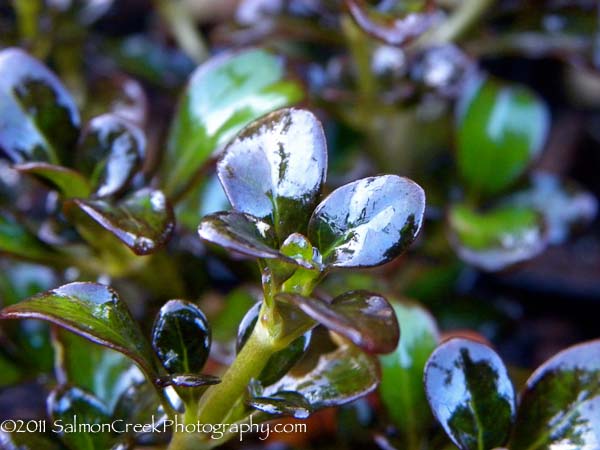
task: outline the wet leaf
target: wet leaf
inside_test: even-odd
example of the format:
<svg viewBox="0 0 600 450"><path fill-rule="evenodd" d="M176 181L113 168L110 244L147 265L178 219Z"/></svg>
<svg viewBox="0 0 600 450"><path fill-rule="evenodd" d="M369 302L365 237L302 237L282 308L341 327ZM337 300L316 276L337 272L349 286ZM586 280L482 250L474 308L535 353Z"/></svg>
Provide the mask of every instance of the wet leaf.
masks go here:
<svg viewBox="0 0 600 450"><path fill-rule="evenodd" d="M234 209L255 216L273 226L279 242L283 241L290 233L299 232L304 233L310 214L316 205L327 171L327 152L324 132L318 119L309 111L294 109L284 109L272 113L254 122L243 130L233 142L228 145L217 166L218 174L227 195Z"/></svg>
<svg viewBox="0 0 600 450"><path fill-rule="evenodd" d="M126 120L114 114L105 114L92 119L83 131L82 140L77 151L76 165L83 173L87 175L96 195L100 197L110 196L121 191L141 167L145 152L145 137L141 129Z"/></svg>
<svg viewBox="0 0 600 450"><path fill-rule="evenodd" d="M425 386L427 397L433 413L455 445L464 450L490 449L502 446L508 438L515 413L515 394L505 366L499 356L489 347L478 342L460 338L455 338L441 344L430 357L425 368Z"/></svg>
<svg viewBox="0 0 600 450"><path fill-rule="evenodd" d="M454 205L449 212L450 242L460 257L468 263L488 271L497 271L516 263L532 258L543 251L547 243L547 235L541 215L534 210L522 207L501 207L485 212L476 212L463 205Z"/></svg>
<svg viewBox="0 0 600 450"><path fill-rule="evenodd" d="M236 135L242 128L254 120L272 111L292 104L300 100L303 96L302 88L294 82L285 80L285 73L283 61L265 50L251 49L239 52L225 54L210 60L197 69L191 77L178 109L169 135L163 173L163 180L165 191L169 197L179 197L189 185L195 175L216 150L224 145Z"/></svg>
<svg viewBox="0 0 600 450"><path fill-rule="evenodd" d="M600 423L599 419L600 403L600 341L596 340L573 346L559 353L539 367L529 379L522 394L513 435L509 447L513 450L539 450L553 448L571 448L583 450L597 449L600 442Z"/></svg>
<svg viewBox="0 0 600 450"><path fill-rule="evenodd" d="M35 261L57 261L59 255L49 246L43 242L23 225L10 215L6 213L0 213L0 253L12 255Z"/></svg>
<svg viewBox="0 0 600 450"><path fill-rule="evenodd" d="M146 125L148 113L148 99L141 83L134 79L124 75L116 74L111 74L111 77L102 77L96 80L93 80L91 89L94 93L93 98L90 98L86 107L87 117L94 117L103 114L108 111L142 128Z"/></svg>
<svg viewBox="0 0 600 450"><path fill-rule="evenodd" d="M488 78L475 80L465 91L458 108L457 161L460 174L470 189L487 194L496 194L509 186L520 177L532 161L541 151L546 139L550 124L549 109L536 95L523 86L503 84L492 79Z"/></svg>
<svg viewBox="0 0 600 450"><path fill-rule="evenodd" d="M72 450L105 450L111 448L116 439L107 432L86 432L77 428L79 424L100 425L111 422L109 413L103 403L92 395L76 387L65 386L56 389L51 392L47 400L48 415L52 418L53 427L64 443ZM62 426L62 430L57 425Z"/></svg>
<svg viewBox="0 0 600 450"><path fill-rule="evenodd" d="M63 329L57 329L55 343L58 347L56 366L57 377L60 384L68 384L77 386L92 394L103 402L109 412L112 412L120 396L130 387L143 381L145 377L132 360L122 354L108 348L99 345Z"/></svg>
<svg viewBox="0 0 600 450"><path fill-rule="evenodd" d="M296 392L291 392L281 391L270 397L254 397L248 401L249 406L270 415L281 416L288 416L297 419L304 419L308 418L312 411L311 405L304 396Z"/></svg>
<svg viewBox="0 0 600 450"><path fill-rule="evenodd" d="M44 163L32 162L34 163L24 163L13 167L20 172L33 175L48 183L59 191L68 198L79 197L86 198L91 194L91 189L87 180L79 173L74 170L61 166Z"/></svg>
<svg viewBox="0 0 600 450"><path fill-rule="evenodd" d="M312 334L312 330L308 332L292 341L286 348L273 354L259 375L257 379L265 386L271 385L279 380L300 360L307 350L311 340ZM236 349L239 352L249 337L255 327L262 304L258 302L249 309L239 325Z"/></svg>
<svg viewBox="0 0 600 450"><path fill-rule="evenodd" d="M118 399L113 414L113 418L123 420L127 423L140 424L152 423L153 415L155 421L159 420L164 414L161 410L160 402L155 388L148 382L146 381L129 387Z"/></svg>
<svg viewBox="0 0 600 450"><path fill-rule="evenodd" d="M146 255L154 252L166 244L170 238L174 229L174 220L172 208L161 191L143 188L118 201L102 200L104 199L90 200L74 199L67 204L67 209L75 206L108 231L114 235L131 249L136 255Z"/></svg>
<svg viewBox="0 0 600 450"><path fill-rule="evenodd" d="M267 258L286 259L290 262L295 262L292 258L287 258L275 248L275 238L273 227L267 223L250 215L233 211L229 212L220 212L204 217L197 229L201 239L218 245L226 249L254 257Z"/></svg>
<svg viewBox="0 0 600 450"><path fill-rule="evenodd" d="M204 314L199 307L190 302L182 300L170 300L160 309L153 327L152 336L152 345L162 364L170 374L191 374L200 372L204 366L208 357L211 345L211 330Z"/></svg>
<svg viewBox="0 0 600 450"><path fill-rule="evenodd" d="M63 446L40 433L19 433L17 432L11 433L0 431L0 447L4 450L64 450Z"/></svg>
<svg viewBox="0 0 600 450"><path fill-rule="evenodd" d="M39 319L54 323L88 339L124 354L135 361L151 377L155 372L152 360L152 352L136 322L132 318L126 306L119 298L117 293L109 287L100 284L83 282L75 282L37 295L11 306L4 308L0 313L0 319Z"/></svg>
<svg viewBox="0 0 600 450"><path fill-rule="evenodd" d="M158 385L163 386L161 387L171 386L187 388L193 388L212 385L220 383L220 378L211 375L197 374L176 374L158 378Z"/></svg>
<svg viewBox="0 0 600 450"><path fill-rule="evenodd" d="M413 242L421 226L425 205L425 194L421 187L411 180L393 175L385 175L362 179L348 184L337 189L321 202L312 215L309 226L309 238L319 249L323 257L324 264L336 267L368 267L383 264L395 258Z"/></svg>
<svg viewBox="0 0 600 450"><path fill-rule="evenodd" d="M370 353L389 353L396 348L400 336L400 332L396 316L391 306L384 297L367 291L351 291L333 299L331 303L315 298L310 298L295 294L279 294L276 299L293 304L300 308L304 313L331 330L349 339L357 346Z"/></svg>
<svg viewBox="0 0 600 450"><path fill-rule="evenodd" d="M374 358L351 346L343 346L332 352L321 355L315 368L304 375L297 377L289 375L264 390L264 397L277 396L277 392L286 391L297 392L306 398L313 410L333 406L341 405L352 401L371 392L376 388L379 381L378 365Z"/></svg>
<svg viewBox="0 0 600 450"><path fill-rule="evenodd" d="M534 209L543 215L548 229L548 241L552 244L559 244L567 240L572 230L582 228L592 222L597 215L598 205L597 199L590 193L584 190L575 183L562 180L551 173L537 172L531 176L531 186L527 189L516 193L507 198L505 203L519 207Z"/></svg>
<svg viewBox="0 0 600 450"><path fill-rule="evenodd" d="M430 8L416 12L412 12L402 15L382 14L369 7L367 2L363 0L344 0L352 18L361 29L370 35L388 44L400 46L406 44L424 33L440 22L441 15Z"/></svg>
<svg viewBox="0 0 600 450"><path fill-rule="evenodd" d="M79 114L72 98L56 76L40 62L18 48L8 48L0 51L0 148L14 164L30 161L46 162L57 165L69 158L78 136L80 121Z"/></svg>
<svg viewBox="0 0 600 450"><path fill-rule="evenodd" d="M423 308L419 304L406 301L391 301L396 317L402 328L400 341L394 352L379 358L382 368L382 374L380 387L381 399L394 422L409 442L418 442L424 430L428 429L431 423L431 418L423 385L423 375L425 364L439 341L439 334L437 326L432 316Z"/></svg>

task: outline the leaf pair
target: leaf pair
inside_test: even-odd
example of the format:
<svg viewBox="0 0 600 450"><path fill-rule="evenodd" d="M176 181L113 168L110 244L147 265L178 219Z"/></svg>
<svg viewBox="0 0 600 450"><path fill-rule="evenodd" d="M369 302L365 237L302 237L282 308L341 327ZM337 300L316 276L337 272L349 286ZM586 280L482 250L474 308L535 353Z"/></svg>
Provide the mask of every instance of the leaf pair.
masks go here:
<svg viewBox="0 0 600 450"><path fill-rule="evenodd" d="M226 149L217 166L218 176L235 211L218 213L205 217L198 228L202 239L250 256L295 262L278 249L294 233L305 235L318 251L306 264L321 262L326 267L369 267L385 263L397 256L413 241L420 228L425 205L425 197L421 188L410 180L392 175L368 178L354 182L337 189L317 205L325 179L327 164L327 152L323 130L317 118L307 110L285 109L273 113L255 122L244 130Z"/></svg>
<svg viewBox="0 0 600 450"><path fill-rule="evenodd" d="M431 356L425 370L425 384L428 398L432 411L454 443L463 450L503 447L510 438L509 447L513 450L539 450L561 445L580 449L595 448L600 438L597 410L600 404L600 341L593 341L572 347L556 355L537 369L528 381L517 409L514 390L502 360L495 352L485 345L465 339L452 339L442 344Z"/></svg>

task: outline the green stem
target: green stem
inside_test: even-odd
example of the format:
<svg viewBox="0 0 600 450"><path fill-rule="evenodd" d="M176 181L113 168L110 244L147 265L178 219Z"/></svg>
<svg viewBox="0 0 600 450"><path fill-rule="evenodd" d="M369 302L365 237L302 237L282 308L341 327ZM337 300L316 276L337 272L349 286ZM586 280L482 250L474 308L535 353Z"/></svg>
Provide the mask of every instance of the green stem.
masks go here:
<svg viewBox="0 0 600 450"><path fill-rule="evenodd" d="M491 7L495 0L463 0L458 7L446 21L438 27L427 33L417 40L414 45L418 48L442 44L454 41L460 37Z"/></svg>

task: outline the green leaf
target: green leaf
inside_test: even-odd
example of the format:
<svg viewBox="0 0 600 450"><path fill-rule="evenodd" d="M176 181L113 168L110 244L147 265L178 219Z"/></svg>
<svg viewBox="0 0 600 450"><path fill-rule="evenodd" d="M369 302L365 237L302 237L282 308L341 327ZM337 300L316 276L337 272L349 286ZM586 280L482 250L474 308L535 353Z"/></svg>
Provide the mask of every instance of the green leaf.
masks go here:
<svg viewBox="0 0 600 450"><path fill-rule="evenodd" d="M55 343L57 350L56 372L59 383L74 385L92 394L103 402L109 412L112 412L120 396L133 385L144 381L144 376L131 360L122 354L108 348L96 344L64 329L57 329Z"/></svg>
<svg viewBox="0 0 600 450"><path fill-rule="evenodd" d="M13 167L20 172L33 175L49 183L54 188L55 188L68 198L79 197L86 198L91 194L91 189L88 182L79 172L62 166L54 165L42 162L32 162L17 165Z"/></svg>
<svg viewBox="0 0 600 450"><path fill-rule="evenodd" d="M597 214L598 208L598 201L592 194L584 190L574 182L563 180L553 174L545 172L537 172L532 175L530 186L526 189L510 196L503 202L509 205L524 208L534 209L543 215L548 229L548 241L552 244L559 244L567 240L572 230L583 228L593 221Z"/></svg>
<svg viewBox="0 0 600 450"><path fill-rule="evenodd" d="M513 435L510 444L511 450L538 450L554 448L593 449L597 448L600 441L600 423L599 419L600 403L600 339L573 346L557 354L537 369L529 379L522 394Z"/></svg>
<svg viewBox="0 0 600 450"><path fill-rule="evenodd" d="M275 249L275 238L273 227L267 223L251 215L232 211L230 212L220 212L204 217L197 228L200 238L229 250L253 257L273 259L282 259L295 264L295 259L287 257Z"/></svg>
<svg viewBox="0 0 600 450"><path fill-rule="evenodd" d="M533 92L522 86L505 84L489 78L481 78L466 89L458 107L457 154L458 168L463 179L471 190L488 194L496 194L513 184L524 172L531 162L540 153L549 130L550 120L548 108Z"/></svg>
<svg viewBox="0 0 600 450"><path fill-rule="evenodd" d="M0 431L0 447L4 450L64 450L63 446L40 433L29 432L27 433L17 433L19 432L9 433L4 431Z"/></svg>
<svg viewBox="0 0 600 450"><path fill-rule="evenodd" d="M148 424L152 422L153 418L157 422L164 414L161 409L160 401L155 388L148 382L146 381L129 387L118 399L113 414L114 419L122 419L125 423L142 424Z"/></svg>
<svg viewBox="0 0 600 450"><path fill-rule="evenodd" d="M324 132L318 119L309 111L294 109L284 109L272 113L254 122L243 130L233 142L228 145L217 166L218 174L227 195L234 209L255 216L273 226L279 242L283 241L289 234L296 232L305 233L310 214L318 201L327 170L327 152Z"/></svg>
<svg viewBox="0 0 600 450"><path fill-rule="evenodd" d="M68 447L73 450L105 450L110 449L116 440L110 433L80 430L79 426L83 424L91 426L95 424L98 428L103 424L111 423L111 416L103 404L94 396L76 387L58 387L51 392L47 400L48 413L53 422L53 428Z"/></svg>
<svg viewBox="0 0 600 450"><path fill-rule="evenodd" d="M454 338L443 343L433 353L426 364L424 381L428 400L434 415L454 443L462 450L479 450L500 447L507 441L515 413L515 394L505 366L499 356L489 347L477 342L461 338Z"/></svg>
<svg viewBox="0 0 600 450"><path fill-rule="evenodd" d="M152 345L162 364L170 374L193 374L201 371L208 358L211 345L211 331L204 313L193 303L182 300L170 300L160 309L153 327L152 336Z"/></svg>
<svg viewBox="0 0 600 450"><path fill-rule="evenodd" d="M390 353L397 347L400 335L400 331L394 310L384 297L367 291L351 291L334 298L331 303L315 298L310 298L295 294L282 293L276 296L278 300L293 304L313 319L333 331L349 339L357 346L370 353Z"/></svg>
<svg viewBox="0 0 600 450"><path fill-rule="evenodd" d="M185 374L177 374L160 377L158 380L158 384L163 387L170 386L188 388L194 388L218 384L222 381L216 376L201 374L193 374L187 373Z"/></svg>
<svg viewBox="0 0 600 450"><path fill-rule="evenodd" d="M114 114L105 114L92 119L84 130L77 154L76 164L79 170L88 176L95 193L99 197L110 196L121 191L127 185L134 175L141 167L145 152L145 137L142 131L130 122Z"/></svg>
<svg viewBox="0 0 600 450"><path fill-rule="evenodd" d="M257 378L264 386L270 385L281 379L302 357L306 352L311 341L312 331L308 331L303 335L295 339L283 349L273 354ZM257 322L262 303L258 302L251 307L241 321L239 325L236 347L237 352L240 351L252 332Z"/></svg>
<svg viewBox="0 0 600 450"><path fill-rule="evenodd" d="M376 388L379 381L379 374L378 365L375 359L351 345L340 347L334 351L322 355L314 369L304 375L297 377L289 375L283 378L278 382L264 390L264 397L277 397L277 393L283 391L297 392L306 398L313 410L326 407L337 406L350 402L371 392Z"/></svg>
<svg viewBox="0 0 600 450"><path fill-rule="evenodd" d="M252 49L233 53L229 53L213 58L198 68L191 77L178 109L168 137L167 149L163 166L163 183L165 191L170 198L181 196L205 162L221 147L234 137L240 130L254 120L272 111L298 102L303 96L302 88L295 82L285 80L285 71L282 59L264 50L258 49Z"/></svg>
<svg viewBox="0 0 600 450"><path fill-rule="evenodd" d="M10 360L0 353L0 388L13 385L17 383L21 380L22 376L21 370L14 362Z"/></svg>
<svg viewBox="0 0 600 450"><path fill-rule="evenodd" d="M12 215L4 212L0 212L0 253L12 255L34 261L56 261L58 254L49 246L40 240L23 225L16 220Z"/></svg>
<svg viewBox="0 0 600 450"><path fill-rule="evenodd" d="M74 206L78 208L105 229L111 233L124 243L137 255L146 255L154 252L167 243L172 234L175 226L172 208L161 191L144 188L130 194L121 200L115 201L101 199L93 200L73 199L66 204L67 211Z"/></svg>
<svg viewBox="0 0 600 450"><path fill-rule="evenodd" d="M411 180L393 175L366 178L350 183L335 190L316 208L310 220L308 236L312 243L316 244L322 254L324 264L335 267L370 267L386 263L401 254L414 240L421 226L425 205L425 194L421 187Z"/></svg>
<svg viewBox="0 0 600 450"><path fill-rule="evenodd" d="M380 397L396 426L409 442L416 443L424 431L430 426L431 418L423 385L423 373L427 360L439 342L439 333L435 321L429 312L416 303L405 301L391 301L398 321L402 328L401 338L394 352L379 358L382 368L382 372L380 388Z"/></svg>
<svg viewBox="0 0 600 450"><path fill-rule="evenodd" d="M485 212L475 211L464 205L455 205L449 210L448 221L450 229L450 243L461 258L468 263L488 271L497 271L511 265L531 258L542 252L547 244L547 235L542 216L533 209L515 206L501 206Z"/></svg>
<svg viewBox="0 0 600 450"><path fill-rule="evenodd" d="M132 318L126 306L119 298L117 293L109 287L97 283L75 282L37 295L14 305L4 308L0 313L0 319L22 319L27 318L44 320L61 326L92 341L113 349L133 359L149 377L154 378L155 372L152 357L152 352L136 322Z"/></svg>
<svg viewBox="0 0 600 450"><path fill-rule="evenodd" d="M73 99L56 76L41 63L20 49L8 48L0 51L0 148L15 164L30 161L37 161L58 164L66 159L74 146L78 136L80 121L79 114Z"/></svg>
<svg viewBox="0 0 600 450"><path fill-rule="evenodd" d="M308 418L312 411L311 405L304 396L296 392L280 391L270 397L256 397L252 398L248 401L248 405L269 415L282 416L288 416L297 419L304 419Z"/></svg>

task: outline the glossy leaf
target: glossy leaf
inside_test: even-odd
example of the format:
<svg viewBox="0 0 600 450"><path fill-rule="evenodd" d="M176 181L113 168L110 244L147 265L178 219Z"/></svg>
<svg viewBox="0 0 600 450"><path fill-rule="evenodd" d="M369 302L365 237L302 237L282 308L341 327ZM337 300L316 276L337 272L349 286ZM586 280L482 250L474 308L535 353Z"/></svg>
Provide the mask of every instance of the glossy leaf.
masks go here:
<svg viewBox="0 0 600 450"><path fill-rule="evenodd" d="M163 387L170 386L189 388L193 388L218 384L221 380L219 378L211 375L197 374L188 374L176 374L162 377L158 379L158 384Z"/></svg>
<svg viewBox="0 0 600 450"><path fill-rule="evenodd" d="M319 249L323 257L324 264L336 267L368 267L383 264L395 258L413 242L421 226L425 205L425 194L421 187L411 180L393 175L385 175L363 179L350 183L335 190L317 207L311 218L309 226L309 238Z"/></svg>
<svg viewBox="0 0 600 450"><path fill-rule="evenodd" d="M357 346L370 353L389 353L396 348L400 336L400 332L396 316L391 306L384 297L367 291L352 291L334 298L330 304L317 298L310 298L294 294L280 294L275 298L296 305L306 314L331 330L349 339Z"/></svg>
<svg viewBox="0 0 600 450"><path fill-rule="evenodd" d="M285 258L275 248L275 239L274 231L271 225L251 215L232 211L230 212L219 212L211 215L205 216L199 224L198 231L200 238L229 250L241 253L250 256L261 258Z"/></svg>
<svg viewBox="0 0 600 450"><path fill-rule="evenodd" d="M557 354L538 368L528 380L520 402L514 433L509 446L513 450L538 450L554 448L575 448L581 450L592 450L598 448L600 441L600 341L596 340L571 347Z"/></svg>
<svg viewBox="0 0 600 450"><path fill-rule="evenodd" d="M549 112L545 104L533 93L523 86L502 84L490 78L476 80L465 90L458 109L457 161L460 174L470 189L487 194L497 194L515 182L539 153L544 145L549 128Z"/></svg>
<svg viewBox="0 0 600 450"><path fill-rule="evenodd" d="M109 412L112 412L120 396L128 389L144 380L144 376L132 360L122 354L108 348L99 345L63 329L57 329L55 343L58 347L56 366L57 378L60 383L74 385L92 394L103 402Z"/></svg>
<svg viewBox="0 0 600 450"><path fill-rule="evenodd" d="M114 114L105 114L92 119L84 130L78 151L76 165L88 177L96 195L100 197L110 196L122 190L141 166L143 161L145 150L145 137L143 133L138 127Z"/></svg>
<svg viewBox="0 0 600 450"><path fill-rule="evenodd" d="M76 197L81 197L85 198L90 195L91 189L87 180L79 173L71 169L61 166L44 163L33 162L16 165L14 168L20 172L36 176L45 181L58 190L64 195L69 198Z"/></svg>
<svg viewBox="0 0 600 450"><path fill-rule="evenodd" d="M318 119L308 111L296 109L284 109L272 113L254 122L243 130L233 142L228 145L217 167L218 174L227 195L234 209L254 216L272 225L280 243L293 232L304 233L310 214L316 205L327 170L327 152L324 132Z"/></svg>
<svg viewBox="0 0 600 450"><path fill-rule="evenodd" d="M119 298L117 293L109 287L97 283L75 282L37 295L0 311L0 319L19 319L28 318L44 320L57 324L92 341L113 349L124 354L132 359L148 374L152 375L154 371L151 350L137 324L131 316L126 306Z"/></svg>
<svg viewBox="0 0 600 450"><path fill-rule="evenodd" d="M165 415L162 411L156 389L149 382L143 382L129 387L118 399L113 412L113 418L123 420L127 423L142 424L151 423L154 415L155 421Z"/></svg>
<svg viewBox="0 0 600 450"><path fill-rule="evenodd" d="M474 211L463 205L454 205L449 213L450 242L458 254L464 261L487 271L497 271L511 265L531 258L543 251L547 243L547 237L542 216L534 210L521 207L501 207L481 213Z"/></svg>
<svg viewBox="0 0 600 450"><path fill-rule="evenodd" d="M8 48L0 51L0 149L15 163L34 161L58 164L68 158L78 137L80 118L74 101L57 77L40 62L18 48Z"/></svg>
<svg viewBox="0 0 600 450"><path fill-rule="evenodd" d="M392 305L398 321L402 326L401 338L394 352L379 358L382 368L382 374L380 387L381 399L392 419L396 427L400 429L407 440L416 443L424 431L430 426L431 418L423 385L423 375L425 364L439 341L439 334L437 326L432 316L423 308L419 304L405 301L391 301Z"/></svg>
<svg viewBox="0 0 600 450"><path fill-rule="evenodd" d="M572 230L584 227L593 221L597 214L598 208L598 201L593 195L572 182L564 181L552 174L543 172L536 172L531 178L531 185L528 189L515 193L505 200L507 204L525 208L535 209L544 216L548 231L548 239L550 244L559 244L567 240Z"/></svg>
<svg viewBox="0 0 600 450"><path fill-rule="evenodd" d="M264 387L270 385L281 379L301 358L307 350L311 340L312 334L312 330L308 332L292 341L286 348L273 354L257 378ZM259 313L261 308L260 302L252 306L240 322L237 339L237 351L239 352L251 334L257 322Z"/></svg>
<svg viewBox="0 0 600 450"><path fill-rule="evenodd" d="M186 189L197 172L216 150L224 145L236 135L242 128L254 120L272 111L292 104L300 100L303 96L302 88L294 82L285 80L285 73L283 61L265 50L252 49L239 52L225 54L211 59L196 70L191 77L175 117L168 139L163 174L165 192L170 197L179 197Z"/></svg>
<svg viewBox="0 0 600 450"><path fill-rule="evenodd" d="M43 242L23 225L10 215L5 213L0 213L0 253L8 254L36 261L50 261L58 259L58 254L49 246Z"/></svg>
<svg viewBox="0 0 600 450"><path fill-rule="evenodd" d="M289 416L298 419L304 419L308 418L312 411L310 403L300 394L296 392L281 391L270 397L257 397L251 398L248 402L249 406L270 415L283 416Z"/></svg>
<svg viewBox="0 0 600 450"><path fill-rule="evenodd" d="M160 310L155 321L152 333L152 345L162 364L170 374L193 374L201 371L208 357L211 345L211 331L204 313L193 303L182 300L170 300Z"/></svg>
<svg viewBox="0 0 600 450"><path fill-rule="evenodd" d="M464 450L490 449L502 446L508 439L515 412L515 394L505 366L499 356L489 347L475 341L459 338L454 338L440 345L429 358L425 370L425 386L427 397L433 413L455 445Z"/></svg>
<svg viewBox="0 0 600 450"><path fill-rule="evenodd" d="M62 440L71 450L103 450L110 449L116 438L105 432L87 432L78 429L78 424L97 425L111 423L110 414L103 404L94 396L76 387L66 387L54 389L47 399L48 413L54 424L60 424L63 428L53 427Z"/></svg>
<svg viewBox="0 0 600 450"><path fill-rule="evenodd" d="M306 398L313 410L333 406L341 405L352 401L371 392L376 388L379 381L379 374L377 362L370 356L351 346L342 346L332 352L321 355L316 367L304 375L297 377L289 375L283 378L278 382L264 390L264 397L277 396L277 392L286 391L297 392Z"/></svg>
<svg viewBox="0 0 600 450"><path fill-rule="evenodd" d="M121 200L115 201L99 199L93 200L74 199L66 206L69 208L74 206L78 208L105 229L114 235L131 249L136 255L146 255L154 252L167 243L172 234L175 226L172 208L161 191L145 188L134 192Z"/></svg>

